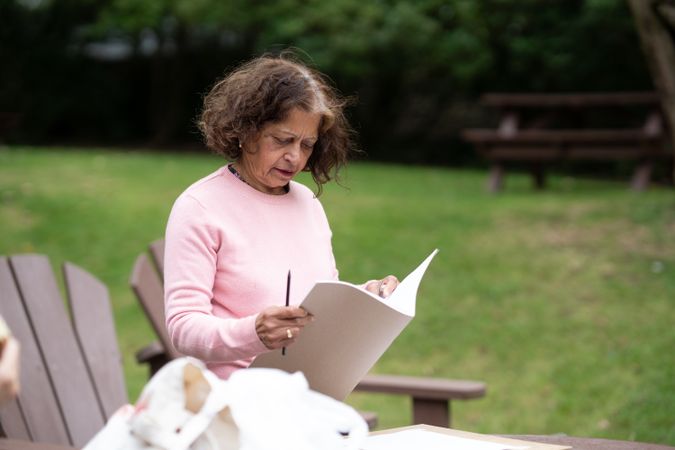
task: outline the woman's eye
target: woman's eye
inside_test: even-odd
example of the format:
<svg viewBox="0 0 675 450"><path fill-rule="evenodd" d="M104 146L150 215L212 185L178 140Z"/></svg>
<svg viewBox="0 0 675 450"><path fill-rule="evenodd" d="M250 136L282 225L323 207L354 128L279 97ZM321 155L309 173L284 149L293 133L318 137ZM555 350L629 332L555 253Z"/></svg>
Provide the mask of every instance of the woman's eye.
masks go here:
<svg viewBox="0 0 675 450"><path fill-rule="evenodd" d="M313 149L315 144L313 143L304 143L302 144L303 148L310 150Z"/></svg>
<svg viewBox="0 0 675 450"><path fill-rule="evenodd" d="M288 139L276 137L273 137L274 141L279 145L286 145L290 143L290 140Z"/></svg>

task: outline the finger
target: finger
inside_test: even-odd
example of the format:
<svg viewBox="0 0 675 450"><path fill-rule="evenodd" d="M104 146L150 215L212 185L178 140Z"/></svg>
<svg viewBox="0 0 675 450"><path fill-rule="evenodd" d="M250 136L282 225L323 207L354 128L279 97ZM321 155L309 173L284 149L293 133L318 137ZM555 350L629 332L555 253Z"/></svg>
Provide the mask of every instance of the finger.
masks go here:
<svg viewBox="0 0 675 450"><path fill-rule="evenodd" d="M266 329L272 329L281 326L287 326L287 321L306 317L310 314L305 310L298 307L284 307L275 306L266 308L258 314L258 318L256 320L256 327L262 326Z"/></svg>
<svg viewBox="0 0 675 450"><path fill-rule="evenodd" d="M310 314L306 315L308 316L296 318L285 321L286 322L285 326L292 326L303 327L307 325L315 320L314 316Z"/></svg>
<svg viewBox="0 0 675 450"><path fill-rule="evenodd" d="M285 332L286 333L284 337L285 337L283 344L283 346L288 346L296 342L302 332L302 328L287 328Z"/></svg>
<svg viewBox="0 0 675 450"><path fill-rule="evenodd" d="M314 316L308 314L304 317L291 319L281 319L268 316L264 317L259 316L256 320L256 331L262 343L269 349L275 349L287 344L289 340L294 339L306 325L314 319Z"/></svg>
<svg viewBox="0 0 675 450"><path fill-rule="evenodd" d="M378 289L378 295L383 298L389 297L395 290L399 283L398 279L394 275L390 275L382 279Z"/></svg>
<svg viewBox="0 0 675 450"><path fill-rule="evenodd" d="M271 318L267 319L264 323L264 329L261 330L264 332L272 332L275 330L279 330L279 336L286 332L285 331L286 328L302 328L306 326L314 320L314 316L308 315L304 317L286 319L278 318Z"/></svg>
<svg viewBox="0 0 675 450"><path fill-rule="evenodd" d="M265 334L259 333L258 332L258 336L260 340L266 348L271 350L275 348L274 347L273 342L270 341Z"/></svg>
<svg viewBox="0 0 675 450"><path fill-rule="evenodd" d="M289 306L287 307L277 307L272 313L276 318L281 319L291 319L304 318L310 314L304 309L300 307L294 306Z"/></svg>
<svg viewBox="0 0 675 450"><path fill-rule="evenodd" d="M300 328L287 327L275 329L273 338L267 339L269 345L265 345L270 349L276 349L284 347L289 345L295 342L300 332Z"/></svg>
<svg viewBox="0 0 675 450"><path fill-rule="evenodd" d="M365 290L372 293L376 295L380 294L379 293L380 280L373 280L368 282L367 282L365 286Z"/></svg>

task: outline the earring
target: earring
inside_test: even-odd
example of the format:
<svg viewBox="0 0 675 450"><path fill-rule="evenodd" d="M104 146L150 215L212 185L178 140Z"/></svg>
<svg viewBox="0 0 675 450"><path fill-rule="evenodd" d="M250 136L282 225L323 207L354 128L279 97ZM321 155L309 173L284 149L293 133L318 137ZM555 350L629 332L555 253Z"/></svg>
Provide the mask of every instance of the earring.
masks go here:
<svg viewBox="0 0 675 450"><path fill-rule="evenodd" d="M240 143L239 141L238 146L241 150L242 146L241 141Z"/></svg>

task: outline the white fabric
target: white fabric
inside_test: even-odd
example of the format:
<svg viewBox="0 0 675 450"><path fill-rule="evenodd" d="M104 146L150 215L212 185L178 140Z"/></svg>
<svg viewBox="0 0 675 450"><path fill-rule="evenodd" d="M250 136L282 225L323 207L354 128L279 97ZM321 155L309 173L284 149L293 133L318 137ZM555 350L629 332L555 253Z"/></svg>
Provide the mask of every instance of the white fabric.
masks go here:
<svg viewBox="0 0 675 450"><path fill-rule="evenodd" d="M367 426L359 414L350 407L331 398L310 390L302 373L289 374L275 369L246 369L235 372L228 381L220 380L199 361L191 358L180 358L166 365L148 382L135 406L126 405L116 412L106 425L87 445L84 450L119 450L123 449L168 450L325 450L357 449L367 434ZM340 434L348 434L351 439L345 441Z"/></svg>

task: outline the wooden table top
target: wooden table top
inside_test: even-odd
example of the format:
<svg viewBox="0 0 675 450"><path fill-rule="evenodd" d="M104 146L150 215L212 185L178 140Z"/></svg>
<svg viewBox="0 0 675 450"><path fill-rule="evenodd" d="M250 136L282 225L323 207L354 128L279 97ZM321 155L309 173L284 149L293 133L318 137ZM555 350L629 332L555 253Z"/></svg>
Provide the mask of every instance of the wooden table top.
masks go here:
<svg viewBox="0 0 675 450"><path fill-rule="evenodd" d="M675 450L675 447L664 445L646 443L630 441L623 441L603 439L574 437L567 436L535 435L509 435L505 437L522 440L533 441L548 444L571 446L573 450Z"/></svg>
<svg viewBox="0 0 675 450"><path fill-rule="evenodd" d="M591 438L585 438L565 436L519 435L504 435L503 437L549 444L570 446L574 450L675 450L675 447L665 445L653 444L629 441L622 441ZM9 439L0 439L0 450L76 450L71 447Z"/></svg>
<svg viewBox="0 0 675 450"><path fill-rule="evenodd" d="M545 445L538 446L534 445L532 446L539 449L546 448L546 445L553 445L571 447L572 450L675 450L672 446L639 442L565 436L553 435L493 435L479 434L448 428L420 424L415 425L385 430L381 430L371 433L373 435L380 435L392 433L408 430L419 430L430 431L435 433L446 434L456 437L484 440L490 442L498 442L505 443L503 438L534 442Z"/></svg>

